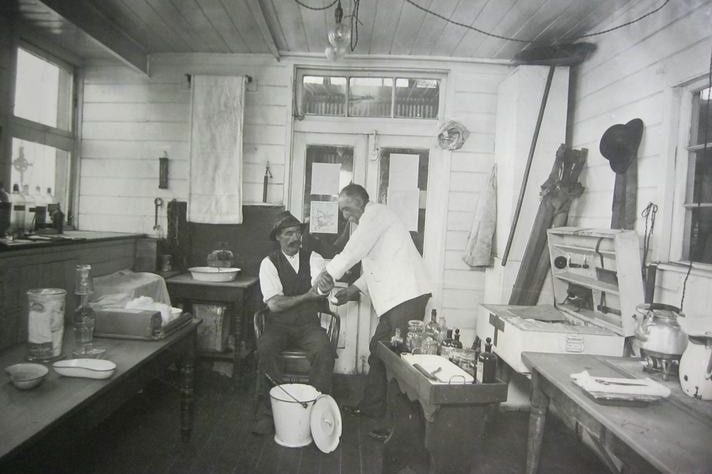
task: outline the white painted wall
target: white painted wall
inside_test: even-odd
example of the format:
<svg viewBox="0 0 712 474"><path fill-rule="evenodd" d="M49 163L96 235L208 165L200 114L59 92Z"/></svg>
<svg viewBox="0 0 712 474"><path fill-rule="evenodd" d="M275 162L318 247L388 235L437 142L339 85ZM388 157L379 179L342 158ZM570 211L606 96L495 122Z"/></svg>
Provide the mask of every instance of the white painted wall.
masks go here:
<svg viewBox="0 0 712 474"><path fill-rule="evenodd" d="M92 63L85 70L84 115L78 224L81 229L134 231L154 234L153 198L186 200L188 192L190 92L185 73L250 75L254 82L246 94L244 142L244 200L246 204L260 204L265 163L269 160L274 178L270 182L268 202L282 205L288 192L292 126L292 86L295 66L323 67L329 65L316 58L284 58L279 62L268 56L197 54L152 56L150 79L114 64ZM438 216L441 247L433 277L436 287L433 302L450 325L461 328L463 342L469 344L474 336L475 312L483 298L484 271L470 269L461 260L467 234L471 228L480 190L488 178L493 161L497 86L511 70L510 66L461 62L360 60L346 65L352 67L435 71L447 75L443 121L458 120L472 133L462 149L437 154L447 165L436 185L447 190L434 206L445 215ZM170 159L169 190L158 190L158 158L166 150ZM394 121L387 133L409 135L408 130ZM165 208L160 223L165 230Z"/></svg>
<svg viewBox="0 0 712 474"><path fill-rule="evenodd" d="M671 176L677 135L676 106L671 99L673 87L707 74L712 50L712 4L707 0L691 0L682 2L671 2L657 14L630 26L596 38L597 50L580 68L577 92L573 144L574 148L589 148L588 163L580 178L586 192L571 206L570 225L597 227L609 227L615 175L599 152L599 140L607 128L616 123L625 123L636 117L643 120L645 128L638 154L639 185L637 211L639 215L649 201L659 206L649 261L669 261L668 255L676 255L668 249L671 226L672 203L666 199L666 190L674 180L684 180L683 176ZM712 329L712 269L708 266L693 271L688 280L683 309L688 317L681 323ZM680 306L683 283L687 268L675 264L662 266L655 300ZM632 19L644 13L651 6L646 2L632 2L628 15ZM636 229L642 239L645 229L645 220L639 217L636 223ZM595 29L600 30L613 26L604 24Z"/></svg>

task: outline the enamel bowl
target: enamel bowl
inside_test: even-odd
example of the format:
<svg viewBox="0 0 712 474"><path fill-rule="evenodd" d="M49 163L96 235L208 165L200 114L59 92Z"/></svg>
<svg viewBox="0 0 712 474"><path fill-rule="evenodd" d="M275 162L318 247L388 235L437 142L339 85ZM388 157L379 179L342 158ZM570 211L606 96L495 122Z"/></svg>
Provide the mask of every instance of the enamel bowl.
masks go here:
<svg viewBox="0 0 712 474"><path fill-rule="evenodd" d="M53 369L59 374L68 377L77 377L97 379L106 379L112 376L116 369L116 363L107 360L86 358L62 360L53 363Z"/></svg>
<svg viewBox="0 0 712 474"><path fill-rule="evenodd" d="M18 363L7 367L6 366L5 370L15 387L22 390L32 389L42 383L49 371L47 367L43 365L34 363Z"/></svg>
<svg viewBox="0 0 712 474"><path fill-rule="evenodd" d="M212 267L204 266L202 267L192 267L188 269L194 280L220 282L225 282L234 280L241 269L240 268L222 267Z"/></svg>

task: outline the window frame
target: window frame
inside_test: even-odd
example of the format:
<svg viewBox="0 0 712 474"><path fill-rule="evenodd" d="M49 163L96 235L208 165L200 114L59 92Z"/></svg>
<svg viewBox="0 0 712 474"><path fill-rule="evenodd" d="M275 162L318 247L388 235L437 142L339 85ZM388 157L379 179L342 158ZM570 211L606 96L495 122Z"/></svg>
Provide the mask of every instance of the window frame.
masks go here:
<svg viewBox="0 0 712 474"><path fill-rule="evenodd" d="M691 145L694 128L698 126L698 110L695 106L695 97L700 91L709 87L709 77L705 76L676 87L673 93L676 99L677 125L676 136L673 157L673 172L668 177L668 185L672 190L672 198L667 200L670 210L670 237L668 255L668 260L672 263L690 265L689 250L690 244L689 240L688 217L690 205L686 203L687 196L691 195L694 177L690 168L691 158L695 151L699 151L701 144ZM712 275L712 264L692 260L692 267ZM712 147L712 142L708 142L708 149Z"/></svg>
<svg viewBox="0 0 712 474"><path fill-rule="evenodd" d="M81 94L81 71L79 65L69 59L71 55L64 56L57 48L50 45L44 46L40 43L32 42L18 35L13 42L12 49L8 111L8 131L5 144L6 150L11 153L13 138L52 147L67 152L69 156L69 183L67 183L66 204L63 210L66 216L66 225L76 225L76 214L78 195L79 152L81 119L79 106ZM72 91L71 96L67 99L70 104L68 121L71 130L65 130L23 118L15 115L15 97L18 66L18 57L19 49L23 49L56 66L71 74ZM7 167L5 171L7 175L5 181L10 182L12 174L12 156L8 153Z"/></svg>
<svg viewBox="0 0 712 474"><path fill-rule="evenodd" d="M346 68L322 68L296 67L293 103L294 108L293 115L297 120L312 119L321 119L368 120L431 121L438 122L443 115L445 98L444 89L446 74L431 71L419 70L393 70ZM327 115L307 114L303 113L303 76L333 76L346 78L345 115ZM438 109L435 117L427 118L400 117L395 115L394 109L396 89L396 83L398 79L426 79L438 80L439 95L438 100ZM348 109L350 93L350 78L367 78L369 77L386 78L392 78L393 80L390 116L348 116Z"/></svg>

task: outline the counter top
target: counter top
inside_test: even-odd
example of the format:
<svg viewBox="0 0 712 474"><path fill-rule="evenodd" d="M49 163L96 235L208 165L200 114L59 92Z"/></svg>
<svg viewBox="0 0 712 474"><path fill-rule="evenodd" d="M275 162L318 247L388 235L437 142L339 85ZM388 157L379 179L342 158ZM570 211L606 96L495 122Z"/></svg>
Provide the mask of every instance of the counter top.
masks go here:
<svg viewBox="0 0 712 474"><path fill-rule="evenodd" d="M14 240L0 239L0 253L16 251L17 250L52 247L59 245L65 245L80 242L102 241L129 238L142 238L147 236L145 234L93 231L66 231L61 234L34 235L24 239L18 239Z"/></svg>

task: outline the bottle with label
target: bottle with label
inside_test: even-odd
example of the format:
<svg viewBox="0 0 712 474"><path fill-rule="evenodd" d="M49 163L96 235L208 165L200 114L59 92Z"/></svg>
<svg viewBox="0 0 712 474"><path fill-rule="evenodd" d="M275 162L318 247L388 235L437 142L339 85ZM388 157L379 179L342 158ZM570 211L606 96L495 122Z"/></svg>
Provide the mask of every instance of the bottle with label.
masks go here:
<svg viewBox="0 0 712 474"><path fill-rule="evenodd" d="M18 184L13 184L13 189L10 197L12 204L11 222L10 231L18 237L24 234L25 225L26 203L24 197L20 191L20 188Z"/></svg>
<svg viewBox="0 0 712 474"><path fill-rule="evenodd" d="M22 189L22 193L25 200L25 223L24 232L26 235L32 233L34 225L34 220L35 202L34 197L31 192L28 184L23 184Z"/></svg>
<svg viewBox="0 0 712 474"><path fill-rule="evenodd" d="M72 354L76 357L91 357L94 349L93 344L93 338L96 316L94 311L89 303L89 297L92 292L93 288L92 280L90 275L91 265L76 265L75 293L79 298L78 304L74 311L73 324L75 344L75 349Z"/></svg>
<svg viewBox="0 0 712 474"><path fill-rule="evenodd" d="M496 356L492 351L491 338L487 337L486 340L484 351L480 353L477 362L477 366L476 373L478 378L478 382L483 383L494 383L496 380Z"/></svg>

